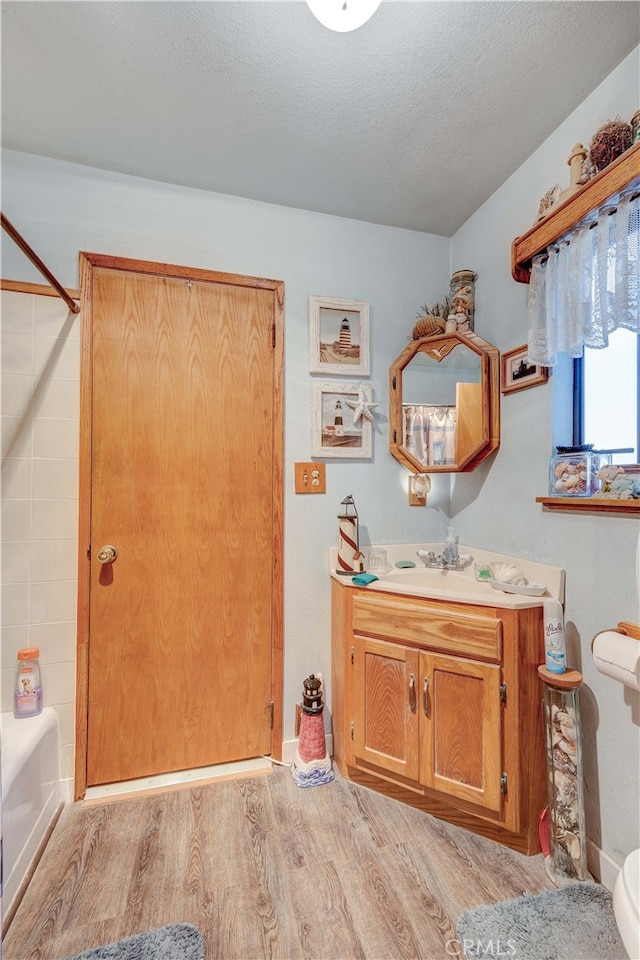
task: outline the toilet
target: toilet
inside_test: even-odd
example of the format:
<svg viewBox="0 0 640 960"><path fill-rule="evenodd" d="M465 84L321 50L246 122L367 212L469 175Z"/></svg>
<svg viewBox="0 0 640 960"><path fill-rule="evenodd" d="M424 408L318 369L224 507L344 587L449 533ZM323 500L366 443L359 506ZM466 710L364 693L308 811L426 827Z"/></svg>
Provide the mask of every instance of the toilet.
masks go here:
<svg viewBox="0 0 640 960"><path fill-rule="evenodd" d="M615 882L613 893L613 908L620 935L630 960L640 960L640 848L629 854L626 858Z"/></svg>

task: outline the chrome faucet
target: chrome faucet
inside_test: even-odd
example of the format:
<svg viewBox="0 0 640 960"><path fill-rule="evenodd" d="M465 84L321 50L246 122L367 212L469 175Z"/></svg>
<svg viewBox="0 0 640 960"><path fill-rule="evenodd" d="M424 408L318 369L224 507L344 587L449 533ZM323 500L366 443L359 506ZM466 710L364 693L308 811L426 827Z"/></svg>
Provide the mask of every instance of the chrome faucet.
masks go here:
<svg viewBox="0 0 640 960"><path fill-rule="evenodd" d="M434 551L417 550L417 554L423 561L425 567L433 569L448 570L462 570L466 564L461 559L456 549L455 557L451 558L446 558L444 554L437 555Z"/></svg>

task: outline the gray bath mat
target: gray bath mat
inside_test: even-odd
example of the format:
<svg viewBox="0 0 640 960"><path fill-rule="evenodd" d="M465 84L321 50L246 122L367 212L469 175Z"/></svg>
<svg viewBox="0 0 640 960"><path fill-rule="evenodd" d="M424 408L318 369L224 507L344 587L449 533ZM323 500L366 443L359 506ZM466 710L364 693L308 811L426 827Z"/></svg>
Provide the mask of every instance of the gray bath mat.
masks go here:
<svg viewBox="0 0 640 960"><path fill-rule="evenodd" d="M105 946L94 948L65 959L67 960L204 960L205 954L203 938L198 928L190 924L172 924L136 935Z"/></svg>
<svg viewBox="0 0 640 960"><path fill-rule="evenodd" d="M574 883L562 888L492 905L482 906L465 911L457 921L457 936L467 958L501 956L516 960L626 960L627 954L619 935L613 911L611 894L602 886L592 883Z"/></svg>

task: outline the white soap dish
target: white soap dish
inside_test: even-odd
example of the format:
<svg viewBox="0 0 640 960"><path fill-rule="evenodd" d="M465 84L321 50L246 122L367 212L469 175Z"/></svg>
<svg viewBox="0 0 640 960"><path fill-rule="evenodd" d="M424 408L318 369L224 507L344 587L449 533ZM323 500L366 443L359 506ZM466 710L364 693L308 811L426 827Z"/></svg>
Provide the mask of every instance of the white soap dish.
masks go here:
<svg viewBox="0 0 640 960"><path fill-rule="evenodd" d="M490 563L490 570L492 575L492 579L499 583L504 583L518 585L526 585L528 581L525 577L522 571L513 564L509 562L504 562L499 561Z"/></svg>
<svg viewBox="0 0 640 960"><path fill-rule="evenodd" d="M504 583L493 579L488 581L493 589L513 594L517 594L529 596L540 596L546 592L546 585L529 582L525 584Z"/></svg>

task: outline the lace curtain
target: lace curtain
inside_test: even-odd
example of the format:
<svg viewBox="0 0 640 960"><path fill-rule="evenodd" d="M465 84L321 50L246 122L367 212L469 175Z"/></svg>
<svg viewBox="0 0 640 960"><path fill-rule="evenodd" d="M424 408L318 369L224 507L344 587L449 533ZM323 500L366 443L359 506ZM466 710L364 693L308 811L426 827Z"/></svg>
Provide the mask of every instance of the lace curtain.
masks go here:
<svg viewBox="0 0 640 960"><path fill-rule="evenodd" d="M530 361L543 366L555 366L558 353L565 353L572 357L582 357L584 347L601 349L607 346L610 334L620 326L640 334L640 195L637 183L579 224L569 233L533 259L528 298L529 327L528 356Z"/></svg>

